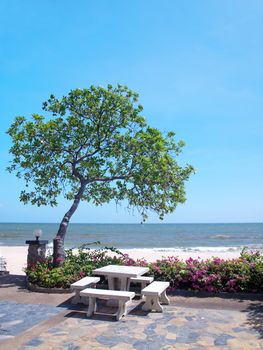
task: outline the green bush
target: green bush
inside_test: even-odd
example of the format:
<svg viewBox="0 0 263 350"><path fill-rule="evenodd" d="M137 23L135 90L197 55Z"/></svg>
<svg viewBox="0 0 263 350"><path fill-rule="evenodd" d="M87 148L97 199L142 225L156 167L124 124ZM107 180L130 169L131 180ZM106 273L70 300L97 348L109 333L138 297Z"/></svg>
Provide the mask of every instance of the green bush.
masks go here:
<svg viewBox="0 0 263 350"><path fill-rule="evenodd" d="M70 284L82 278L82 277L91 275L94 269L111 264L145 266L149 267L149 271L148 275L153 275L155 280L170 281L170 291L178 289L182 289L213 292L263 292L263 256L258 252L249 252L244 250L238 259L224 260L217 257L205 260L190 258L184 262L175 257L169 257L152 263L148 263L143 259L135 260L113 248L109 248L90 250L83 246L78 249L77 255L71 250L66 251L66 259L63 267L53 268L50 258L36 264L27 268L26 272L29 282L42 287L51 287L69 288ZM114 252L115 256L109 256L108 251Z"/></svg>
<svg viewBox="0 0 263 350"><path fill-rule="evenodd" d="M72 283L86 276L90 276L95 268L105 266L111 264L124 264L123 255L117 250L113 248L107 248L91 250L84 245L78 249L75 255L72 249L66 250L66 258L63 266L54 268L52 264L52 257L48 257L40 262L26 268L25 271L29 282L40 287L51 288L69 288ZM117 253L112 258L108 254L109 251Z"/></svg>
<svg viewBox="0 0 263 350"><path fill-rule="evenodd" d="M170 290L182 289L202 291L213 292L263 292L263 256L258 252L248 252L244 250L238 259L224 260L217 257L205 260L195 259L190 258L184 262L175 257L159 260L154 263L149 264L150 272L156 280L165 280L170 282Z"/></svg>

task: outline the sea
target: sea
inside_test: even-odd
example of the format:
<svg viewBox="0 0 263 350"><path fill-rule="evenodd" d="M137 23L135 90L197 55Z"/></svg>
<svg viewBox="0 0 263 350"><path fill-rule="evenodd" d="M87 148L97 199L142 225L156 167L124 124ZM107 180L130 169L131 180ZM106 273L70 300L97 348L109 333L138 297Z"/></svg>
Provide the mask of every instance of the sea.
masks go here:
<svg viewBox="0 0 263 350"><path fill-rule="evenodd" d="M236 223L184 224L84 224L70 223L65 241L66 248L76 248L83 244L89 244L90 248L94 248L113 247L119 249L144 249L158 251L169 251L173 252L180 251L220 252L239 251L246 247L251 250L257 250L263 252L263 223ZM30 240L34 239L34 233L37 229L42 231L40 239L49 241L48 245L52 247L52 243L60 224L42 223L0 223L0 246L24 246L26 240Z"/></svg>

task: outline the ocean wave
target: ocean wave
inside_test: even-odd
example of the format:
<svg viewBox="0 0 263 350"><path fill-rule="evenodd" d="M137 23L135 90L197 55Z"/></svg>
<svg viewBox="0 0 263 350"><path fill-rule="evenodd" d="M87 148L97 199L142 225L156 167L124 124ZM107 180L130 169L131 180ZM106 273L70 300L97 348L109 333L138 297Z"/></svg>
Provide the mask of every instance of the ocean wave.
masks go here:
<svg viewBox="0 0 263 350"><path fill-rule="evenodd" d="M245 247L249 251L258 251L263 252L263 244L253 244L255 245L237 246L206 246L186 247L182 247L184 246L178 247L139 247L141 246L133 247L114 247L122 252L122 250L133 251L138 250L148 252L146 251L155 252L169 252L174 253L179 252L177 253L184 252L237 252L241 252ZM53 246L53 242L47 243L47 250L52 254ZM75 249L78 247L65 245L65 249ZM90 249L98 249L98 246L90 246ZM102 248L104 247L99 247Z"/></svg>
<svg viewBox="0 0 263 350"><path fill-rule="evenodd" d="M156 252L172 252L170 253L177 252L241 252L245 247L249 250L258 251L263 251L263 245L251 245L249 246L223 246L217 247L219 246L199 247L172 247L150 248L118 248L121 250L123 249L131 251L134 250L138 250Z"/></svg>
<svg viewBox="0 0 263 350"><path fill-rule="evenodd" d="M212 235L208 237L210 238L223 239L232 238L233 236L225 234L218 234L216 235Z"/></svg>

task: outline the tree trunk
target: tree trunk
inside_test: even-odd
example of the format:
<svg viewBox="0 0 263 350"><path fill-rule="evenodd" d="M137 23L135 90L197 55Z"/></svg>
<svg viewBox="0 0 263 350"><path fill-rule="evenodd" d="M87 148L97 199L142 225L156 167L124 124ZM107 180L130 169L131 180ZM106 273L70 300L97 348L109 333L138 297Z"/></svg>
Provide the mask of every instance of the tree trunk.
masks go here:
<svg viewBox="0 0 263 350"><path fill-rule="evenodd" d="M78 207L79 204L86 187L86 183L82 181L79 190L74 199L74 201L68 212L65 214L60 224L60 226L56 236L54 240L53 241L53 266L55 267L62 266L64 262L65 258L64 242L69 222L72 216Z"/></svg>

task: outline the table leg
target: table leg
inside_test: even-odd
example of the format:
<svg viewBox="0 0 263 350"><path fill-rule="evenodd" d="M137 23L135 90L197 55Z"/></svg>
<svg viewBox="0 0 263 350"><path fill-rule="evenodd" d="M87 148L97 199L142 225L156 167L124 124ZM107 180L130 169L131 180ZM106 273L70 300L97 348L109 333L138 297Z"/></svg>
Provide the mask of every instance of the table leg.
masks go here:
<svg viewBox="0 0 263 350"><path fill-rule="evenodd" d="M89 297L89 305L87 313L87 317L89 317L93 315L96 310L97 306L96 301L96 297Z"/></svg>
<svg viewBox="0 0 263 350"><path fill-rule="evenodd" d="M152 306L152 310L153 309L158 312L163 312L163 308L160 303L159 298L158 296L154 296L152 300L153 300Z"/></svg>
<svg viewBox="0 0 263 350"><path fill-rule="evenodd" d="M108 285L110 290L115 290L115 281L114 277L108 276Z"/></svg>
<svg viewBox="0 0 263 350"><path fill-rule="evenodd" d="M108 276L108 285L110 290L116 290L127 291L128 284L128 280L130 280L126 277L119 277L121 278L112 277ZM116 306L118 305L118 301L116 300L108 300L107 302L107 306ZM118 307L122 310L121 313L123 308L123 307Z"/></svg>
<svg viewBox="0 0 263 350"><path fill-rule="evenodd" d="M170 302L167 296L166 291L164 291L160 296L160 302L164 304L169 305L170 303Z"/></svg>
<svg viewBox="0 0 263 350"><path fill-rule="evenodd" d="M114 277L108 276L108 284L109 290L114 290L118 289L116 287L116 279ZM114 307L117 306L116 300L107 300L106 305L110 307Z"/></svg>
<svg viewBox="0 0 263 350"><path fill-rule="evenodd" d="M117 322L118 321L122 318L122 316L128 315L127 314L127 303L128 303L127 301L119 300L118 307L118 311L116 315Z"/></svg>
<svg viewBox="0 0 263 350"><path fill-rule="evenodd" d="M145 299L145 302L143 306L142 305L142 310L146 311L150 311L154 310L158 312L163 312L163 307L160 305L159 298L158 296L151 296L147 295Z"/></svg>
<svg viewBox="0 0 263 350"><path fill-rule="evenodd" d="M75 289L75 294L72 300L72 301L73 304L77 304L81 302L80 291L81 290Z"/></svg>
<svg viewBox="0 0 263 350"><path fill-rule="evenodd" d="M126 291L128 290L129 282L129 278L123 277L121 278L120 279L120 290L122 291Z"/></svg>
<svg viewBox="0 0 263 350"><path fill-rule="evenodd" d="M109 290L118 290L127 291L129 286L129 278L125 277L121 277L119 278L108 276L108 282Z"/></svg>

